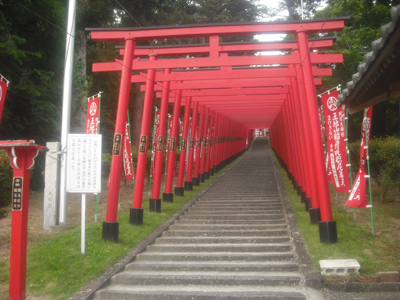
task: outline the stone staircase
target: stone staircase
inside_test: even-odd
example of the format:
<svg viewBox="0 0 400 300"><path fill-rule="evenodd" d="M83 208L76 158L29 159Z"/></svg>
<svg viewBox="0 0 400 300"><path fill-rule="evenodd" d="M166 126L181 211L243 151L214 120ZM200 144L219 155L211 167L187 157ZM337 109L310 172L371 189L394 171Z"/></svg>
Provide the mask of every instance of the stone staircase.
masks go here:
<svg viewBox="0 0 400 300"><path fill-rule="evenodd" d="M290 227L275 176L271 154L264 141L256 140L252 150L243 157L203 196L160 237L143 252L136 256L135 261L125 266L124 271L113 276L110 285L96 292L94 300L111 299L271 299L323 299L320 292L305 286L305 281L294 245Z"/></svg>

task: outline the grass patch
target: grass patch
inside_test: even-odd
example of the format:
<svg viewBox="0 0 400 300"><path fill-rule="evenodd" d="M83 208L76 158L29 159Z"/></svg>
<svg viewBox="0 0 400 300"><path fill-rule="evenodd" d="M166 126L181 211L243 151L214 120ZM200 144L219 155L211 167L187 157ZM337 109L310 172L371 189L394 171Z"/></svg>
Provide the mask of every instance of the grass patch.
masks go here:
<svg viewBox="0 0 400 300"><path fill-rule="evenodd" d="M311 257L316 270L320 270L319 265L319 260L324 259L357 259L361 266L360 279L377 276L380 271L398 271L400 268L400 240L398 232L399 227L400 207L400 203L375 203L374 208L376 235L372 235L371 224L370 209L358 209L356 220L352 208L344 207L345 199L341 199L335 204L335 193L331 191L331 197L333 218L336 222L337 228L338 242L334 244L328 244L320 243L319 238L319 230L318 225L311 225L309 214L305 211L305 207L300 198L294 189L284 170L279 165L279 170L289 199L294 209L299 227L303 235L307 249ZM343 193L339 197L344 198Z"/></svg>
<svg viewBox="0 0 400 300"><path fill-rule="evenodd" d="M27 274L27 293L42 297L46 296L52 299L68 299L90 281L104 273L108 268L119 261L130 250L186 204L189 200L211 183L227 168L226 168L205 182L193 187L193 191L185 191L185 197L174 196L174 203L162 202L162 213L149 212L149 199L143 199L144 217L142 226L134 226L129 224L129 210L127 209L119 212L118 220L119 224L119 244L102 240L102 221L86 225L86 247L84 256L80 252L80 227L68 231L43 241L32 247L28 251ZM1 281L9 278L0 278Z"/></svg>

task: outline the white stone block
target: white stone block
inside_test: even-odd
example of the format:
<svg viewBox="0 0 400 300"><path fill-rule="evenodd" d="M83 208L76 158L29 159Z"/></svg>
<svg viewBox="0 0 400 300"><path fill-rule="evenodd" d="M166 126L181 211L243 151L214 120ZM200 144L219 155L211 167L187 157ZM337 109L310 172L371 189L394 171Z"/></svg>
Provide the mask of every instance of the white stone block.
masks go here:
<svg viewBox="0 0 400 300"><path fill-rule="evenodd" d="M337 259L335 260L320 260L319 263L322 271L321 272L322 276L323 275L348 276L350 273L354 273L359 274L360 266L360 265L356 259Z"/></svg>

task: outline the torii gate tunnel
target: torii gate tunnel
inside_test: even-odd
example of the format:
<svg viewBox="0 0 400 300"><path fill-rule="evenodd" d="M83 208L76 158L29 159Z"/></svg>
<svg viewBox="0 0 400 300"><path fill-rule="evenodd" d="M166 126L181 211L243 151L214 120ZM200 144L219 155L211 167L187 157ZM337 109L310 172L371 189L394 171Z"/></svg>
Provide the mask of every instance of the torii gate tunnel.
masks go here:
<svg viewBox="0 0 400 300"><path fill-rule="evenodd" d="M272 147L287 169L288 173L310 214L311 224L319 224L320 242L332 243L337 241L336 224L332 216L318 115L315 85L321 84L321 77L333 74L329 64L341 63L343 59L341 54L323 54L318 51L333 47L334 38L308 39L307 34L322 35L329 32L342 31L346 18L309 21L239 24L195 25L168 27L122 28L89 28L92 40L96 42L125 42L119 51L122 58L111 62L93 64L93 72L119 71L121 76L111 168L106 220L103 224L103 239L118 241L118 230L117 213L122 159L121 142L124 136L131 83L139 83L144 94L143 114L140 137L133 205L130 212L130 224L140 225L143 221L142 201L153 97L161 98L159 134L155 156L155 170L150 207L151 211L161 211L160 187L168 102L174 103L173 122L168 158L166 185L162 200L173 201L172 185L178 136L180 106L185 106L183 130L181 138L181 150L185 150L188 141L189 148L188 160L185 164L185 151L181 151L177 183L174 194L181 195L221 168L226 162L240 154L246 149L246 140L252 140L254 128L270 128ZM270 33L291 34L297 38L291 41L259 43L250 42L222 43L223 37L236 36L251 36ZM186 38L202 38L205 44L165 46L145 47L135 47L136 41L145 40L179 41ZM259 55L265 51L281 51L280 55ZM192 136L187 140L190 127ZM195 146L198 155L194 158ZM185 167L186 179L184 183Z"/></svg>

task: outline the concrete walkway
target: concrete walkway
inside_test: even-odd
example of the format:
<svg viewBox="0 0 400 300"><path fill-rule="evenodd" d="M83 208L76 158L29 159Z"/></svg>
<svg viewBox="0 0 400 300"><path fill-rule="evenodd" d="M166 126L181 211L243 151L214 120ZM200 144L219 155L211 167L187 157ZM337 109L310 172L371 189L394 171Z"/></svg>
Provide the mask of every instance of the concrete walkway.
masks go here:
<svg viewBox="0 0 400 300"><path fill-rule="evenodd" d="M273 157L266 140L258 137L251 150L244 155L226 172L177 220L150 245L120 272L111 277L111 284L95 293L94 299L277 299L324 299L319 290L311 288L320 284L319 275L312 272L311 263L298 232L293 213L285 196Z"/></svg>

